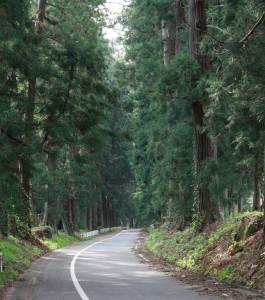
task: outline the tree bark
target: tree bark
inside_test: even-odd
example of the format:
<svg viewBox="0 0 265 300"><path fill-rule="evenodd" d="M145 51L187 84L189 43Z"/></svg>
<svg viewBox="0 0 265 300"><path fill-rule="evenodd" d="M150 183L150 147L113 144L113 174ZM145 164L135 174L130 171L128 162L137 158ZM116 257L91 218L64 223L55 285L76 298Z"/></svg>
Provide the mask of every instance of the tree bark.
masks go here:
<svg viewBox="0 0 265 300"><path fill-rule="evenodd" d="M163 56L164 64L167 65L170 61L171 58L175 56L175 47L176 43L175 34L175 30L176 26L174 21L172 20L163 20L162 23L162 29L163 49Z"/></svg>
<svg viewBox="0 0 265 300"><path fill-rule="evenodd" d="M259 211L261 207L260 199L261 197L260 193L259 176L259 156L257 155L255 155L254 173L253 179L254 185L253 205L253 210L255 211Z"/></svg>
<svg viewBox="0 0 265 300"><path fill-rule="evenodd" d="M180 37L180 31L184 26L186 20L185 15L185 7L181 0L176 0L176 29L175 46L175 50L176 56L182 49L184 44Z"/></svg>
<svg viewBox="0 0 265 300"><path fill-rule="evenodd" d="M0 203L0 237L3 236L3 237L7 237L9 232L8 219L8 215L6 211L2 202L1 200Z"/></svg>
<svg viewBox="0 0 265 300"><path fill-rule="evenodd" d="M44 213L42 225L46 226L47 225L48 213L48 202L45 202L44 205Z"/></svg>
<svg viewBox="0 0 265 300"><path fill-rule="evenodd" d="M221 213L219 204L211 199L210 191L207 186L208 184L202 181L202 163L206 161L209 158L217 158L217 149L214 143L209 138L207 133L202 131L204 124L204 103L208 101L208 96L206 92L204 94L204 99L193 99L192 108L193 113L194 131L195 153L195 189L197 213L202 217L202 226L208 223L211 223L220 218L221 218ZM206 53L202 53L200 47L200 43L207 31L207 18L206 14L208 5L207 0L189 0L189 28L190 50L190 55L191 59L196 61L200 65L201 73L204 73L208 71L210 67L210 56ZM193 75L192 80L195 88L198 79ZM208 178L208 182L214 180L213 178Z"/></svg>
<svg viewBox="0 0 265 300"><path fill-rule="evenodd" d="M30 232L31 226L31 210L30 195L31 191L30 182L30 168L31 170L30 161L30 154L25 153L21 156L20 165L21 183L22 191L22 195L23 203L20 205L18 213L21 221L23 225L19 233L23 237L27 237ZM31 128L33 122L34 116L35 97L36 91L36 78L32 77L34 78L29 79L27 91L28 95L28 103L26 108L24 117L25 127L24 140L26 145L30 145L32 133ZM38 10L36 15L35 24L35 28L36 34L41 34L42 31L45 14L46 0L39 0L38 5Z"/></svg>
<svg viewBox="0 0 265 300"><path fill-rule="evenodd" d="M262 204L263 210L263 243L262 243L265 248L265 139L264 141L264 147L263 151L264 149L263 158L263 177L264 175L263 179L264 181L263 190L263 200Z"/></svg>
<svg viewBox="0 0 265 300"><path fill-rule="evenodd" d="M88 214L88 228L89 230L93 230L93 219L92 221L93 217L93 211L92 207L89 207L87 214Z"/></svg>
<svg viewBox="0 0 265 300"><path fill-rule="evenodd" d="M93 228L96 229L97 229L99 225L98 222L98 205L96 201L93 206Z"/></svg>

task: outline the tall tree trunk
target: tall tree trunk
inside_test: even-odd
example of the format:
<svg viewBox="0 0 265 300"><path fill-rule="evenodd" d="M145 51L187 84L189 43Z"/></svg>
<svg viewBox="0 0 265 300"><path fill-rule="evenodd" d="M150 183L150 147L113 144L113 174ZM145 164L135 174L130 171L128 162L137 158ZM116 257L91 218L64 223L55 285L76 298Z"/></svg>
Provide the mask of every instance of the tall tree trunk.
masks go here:
<svg viewBox="0 0 265 300"><path fill-rule="evenodd" d="M263 183L264 181L263 190L263 200L262 204L263 210L263 245L265 248L265 139L264 141L264 147L263 151L264 149L263 158Z"/></svg>
<svg viewBox="0 0 265 300"><path fill-rule="evenodd" d="M93 230L93 211L92 207L89 207L87 214L88 212L88 228L89 230Z"/></svg>
<svg viewBox="0 0 265 300"><path fill-rule="evenodd" d="M96 201L93 206L93 228L96 229L97 229L98 225L99 227L98 220L98 205Z"/></svg>
<svg viewBox="0 0 265 300"><path fill-rule="evenodd" d="M19 206L18 211L21 223L24 227L19 230L19 232L23 237L27 237L30 232L31 224L31 220L30 216L31 212L30 196L31 192L30 183L31 170L30 159L30 153L24 153L21 157L20 164L21 183L22 191L22 195L23 203ZM33 122L34 116L35 97L36 91L36 78L32 77L34 78L29 79L27 91L28 95L28 103L25 112L24 119L25 125L25 129L24 138L25 144L30 145L32 136L31 127ZM45 14L46 0L39 0L38 5L38 10L36 15L35 24L35 28L36 34L41 34L42 31Z"/></svg>
<svg viewBox="0 0 265 300"><path fill-rule="evenodd" d="M162 21L162 29L163 51L163 61L165 66L169 64L171 59L178 54L182 47L182 43L179 32L183 26L185 19L185 10L180 0L174 0L174 15L168 16L168 18ZM165 200L167 204L167 216L169 219L172 212L172 206L173 208L172 201L173 201L172 196L168 196ZM166 93L166 101L167 107L169 110L172 106L173 95L170 93ZM171 161L170 166L170 171L172 175L171 177L173 178L175 173L175 163ZM170 135L174 121L169 120L167 126L168 124L168 135ZM172 182L168 183L172 185Z"/></svg>
<svg viewBox="0 0 265 300"><path fill-rule="evenodd" d="M175 56L175 44L176 46L175 37L175 30L176 26L175 21L171 20L163 20L162 23L162 29L163 49L163 57L164 63L166 66L169 62L171 58Z"/></svg>
<svg viewBox="0 0 265 300"><path fill-rule="evenodd" d="M195 189L197 213L201 216L203 223L202 225L213 222L217 219L221 217L220 207L219 204L211 199L211 195L206 183L202 181L202 163L208 158L217 158L217 150L215 145L209 138L206 132L201 131L204 125L204 103L209 100L206 91L204 94L204 99L193 99L192 108L193 113L194 131L195 153ZM210 66L210 59L208 54L200 52L200 43L207 31L207 16L206 16L208 1L206 0L189 0L189 24L190 54L192 60L196 60L200 66L202 74L208 71ZM194 75L192 79L195 87L198 77L197 79ZM214 178L208 178L209 182Z"/></svg>
<svg viewBox="0 0 265 300"><path fill-rule="evenodd" d="M185 7L182 1L180 0L176 0L176 28L175 47L175 51L176 55L182 50L184 43L181 39L180 36L180 30L184 27L186 19L185 16Z"/></svg>
<svg viewBox="0 0 265 300"><path fill-rule="evenodd" d="M1 237L1 236L6 237L7 237L9 232L8 223L8 215L6 210L5 210L3 202L0 199L0 239Z"/></svg>
<svg viewBox="0 0 265 300"><path fill-rule="evenodd" d="M255 211L259 211L261 206L260 200L261 196L260 193L259 176L259 156L257 155L255 155L254 173L253 179L254 187L253 204L253 210Z"/></svg>

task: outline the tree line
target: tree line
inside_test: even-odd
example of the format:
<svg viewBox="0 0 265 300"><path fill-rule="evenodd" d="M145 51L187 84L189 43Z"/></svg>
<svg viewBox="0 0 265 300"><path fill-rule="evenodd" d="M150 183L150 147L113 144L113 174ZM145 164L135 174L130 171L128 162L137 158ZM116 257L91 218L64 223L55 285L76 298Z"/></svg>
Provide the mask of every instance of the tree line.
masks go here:
<svg viewBox="0 0 265 300"><path fill-rule="evenodd" d="M134 208L127 200L132 183L132 178L126 151L128 144L126 139L125 112L119 102L118 91L112 84L109 65L112 63L111 52L102 32L104 17L101 7L104 2L100 0L86 1L50 1L40 0L36 1L13 0L0 2L0 112L0 236L6 236L11 233L25 238L30 237L32 227L40 224L53 226L55 230L62 228L70 234L79 229L85 230L124 224L132 218Z"/></svg>
<svg viewBox="0 0 265 300"><path fill-rule="evenodd" d="M30 235L31 227L37 224L48 224L71 233L79 229L92 229L130 223L134 226L145 226L155 222L175 224L181 229L192 223L200 230L206 225L225 218L239 211L264 209L265 135L264 45L265 7L263 1L215 0L132 0L120 18L125 28L125 57L114 59L102 32L104 25L103 0L83 1L23 1L0 1L0 82L1 108L0 129L0 234L5 237L10 233L26 237Z"/></svg>
<svg viewBox="0 0 265 300"><path fill-rule="evenodd" d="M134 128L134 146L131 153L132 168L136 182L135 200L140 206L139 222L166 222L178 225L180 229L193 222L200 229L206 225L222 219L238 211L251 210L262 210L264 196L265 128L264 49L265 7L263 1L193 0L164 0L152 1L133 0L121 19L126 29L125 43L126 55L116 64L117 72L117 84L122 89L124 99L128 99L133 107L131 114Z"/></svg>

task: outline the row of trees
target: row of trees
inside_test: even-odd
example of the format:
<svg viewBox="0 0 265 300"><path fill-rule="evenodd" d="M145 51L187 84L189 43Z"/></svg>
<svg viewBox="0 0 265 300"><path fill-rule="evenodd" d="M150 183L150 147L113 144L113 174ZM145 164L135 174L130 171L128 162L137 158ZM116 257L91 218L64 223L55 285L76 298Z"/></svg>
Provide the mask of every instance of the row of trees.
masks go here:
<svg viewBox="0 0 265 300"><path fill-rule="evenodd" d="M29 235L31 226L39 223L52 225L56 229L58 224L70 233L80 228L85 229L122 224L136 216L134 225L145 225L158 221L176 223L182 228L193 221L200 228L235 212L247 209L261 210L264 191L265 112L264 89L264 31L265 7L263 1L193 0L132 0L121 20L127 29L125 36L126 55L113 65L108 46L102 35L103 17L101 11L103 0L83 1L35 1L13 0L0 2L0 81L1 107L0 130L0 234L6 236L10 232L24 237Z"/></svg>
<svg viewBox="0 0 265 300"><path fill-rule="evenodd" d="M79 228L86 229L119 225L132 217L134 208L127 200L132 183L132 179L126 150L128 146L126 139L125 112L119 103L117 91L113 86L107 65L111 63L110 51L102 33L104 21L100 7L104 1L99 0L81 1L76 0L66 1L35 1L13 0L0 2L0 114L0 235L7 236L10 232L25 237L29 237L31 226L39 224L48 224L56 228L60 226L70 233Z"/></svg>
<svg viewBox="0 0 265 300"><path fill-rule="evenodd" d="M264 191L265 109L264 69L265 63L263 54L265 43L265 7L263 1L193 0L160 0L154 1L133 0L121 20L128 29L125 36L126 52L125 59L121 59L117 64L119 72L116 76L119 87L123 89L124 99L128 99L133 106L131 117L134 121L134 148L132 152L132 164L137 186L134 196L140 206L139 222L167 221L177 223L182 227L193 220L200 227L223 218L231 213L248 209L261 210Z"/></svg>

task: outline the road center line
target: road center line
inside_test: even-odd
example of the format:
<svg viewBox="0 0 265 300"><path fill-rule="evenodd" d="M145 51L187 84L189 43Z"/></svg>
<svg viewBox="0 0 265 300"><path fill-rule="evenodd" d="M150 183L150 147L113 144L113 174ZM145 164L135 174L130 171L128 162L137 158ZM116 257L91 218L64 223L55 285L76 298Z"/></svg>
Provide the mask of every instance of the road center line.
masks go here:
<svg viewBox="0 0 265 300"><path fill-rule="evenodd" d="M96 242L89 246L83 249L76 254L73 259L71 263L70 270L71 278L74 285L82 300L89 300L89 299L80 285L76 276L75 271L75 264L80 254L97 244L99 244L105 241L113 239L120 235L123 232L121 232L116 235L110 238L105 239L98 242Z"/></svg>

